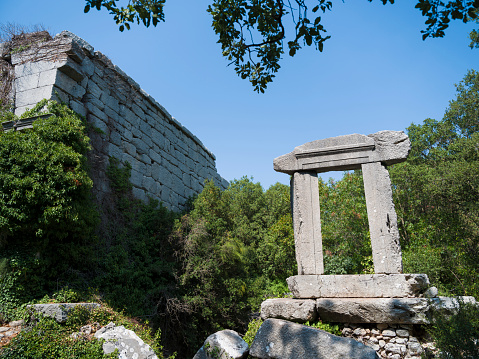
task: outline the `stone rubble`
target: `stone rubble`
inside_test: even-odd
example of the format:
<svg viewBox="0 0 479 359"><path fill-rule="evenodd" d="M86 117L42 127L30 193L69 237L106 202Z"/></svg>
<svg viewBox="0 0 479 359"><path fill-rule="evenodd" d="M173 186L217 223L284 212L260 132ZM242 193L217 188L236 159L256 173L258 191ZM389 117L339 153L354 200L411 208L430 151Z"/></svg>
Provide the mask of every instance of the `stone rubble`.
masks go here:
<svg viewBox="0 0 479 359"><path fill-rule="evenodd" d="M352 338L370 347L376 351L381 358L402 359L420 359L426 350L433 354L435 350L434 343L426 341L425 333L421 326L415 325L388 324L382 323L380 324L371 324L364 327L358 327L353 324L346 324L342 330L342 335L346 337ZM423 344L420 343L418 335L423 342Z"/></svg>
<svg viewBox="0 0 479 359"><path fill-rule="evenodd" d="M22 320L18 320L16 321L12 321L7 324L0 325L0 348L3 346L7 345L21 330L24 323L24 321Z"/></svg>

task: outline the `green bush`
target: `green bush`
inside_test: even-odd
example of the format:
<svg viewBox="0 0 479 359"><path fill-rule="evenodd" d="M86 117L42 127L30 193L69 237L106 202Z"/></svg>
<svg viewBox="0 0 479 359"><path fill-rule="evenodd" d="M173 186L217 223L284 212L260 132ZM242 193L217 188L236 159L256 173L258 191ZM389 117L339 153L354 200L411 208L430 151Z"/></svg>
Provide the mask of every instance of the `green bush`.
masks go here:
<svg viewBox="0 0 479 359"><path fill-rule="evenodd" d="M62 359L79 358L115 358L119 355L115 353L107 355L103 354L102 344L104 340L98 340L92 336L90 337L80 336L74 339L71 335L78 332L82 326L89 324L94 326L98 325L103 326L113 321L116 325L122 325L133 331L146 343L150 345L160 359L164 359L163 348L160 344L162 332L158 331L154 336L149 326L141 325L122 314L115 311L109 307L104 305L91 311L83 307L79 306L70 312L66 324L59 324L53 319L36 314L32 316L27 310L22 312L27 324L20 334L14 338L8 346L0 350L0 357L10 359L44 359L57 358ZM69 296L74 295L78 297L78 293L68 290ZM175 358L171 355L170 359Z"/></svg>
<svg viewBox="0 0 479 359"><path fill-rule="evenodd" d="M66 280L73 282L78 279L78 270L92 263L93 251L91 244L95 241L94 231L98 221L98 214L90 197L92 182L88 175L85 153L90 149L89 140L86 135L84 119L63 105L52 101L43 100L31 110L26 112L21 118L49 113L50 117L37 119L33 124L33 128L20 131L0 132L0 312L5 319L12 319L15 307L32 299L41 297ZM11 114L1 120L12 120Z"/></svg>
<svg viewBox="0 0 479 359"><path fill-rule="evenodd" d="M440 352L440 358L449 359L475 359L479 358L479 306L469 303L465 303L459 300L457 310L454 314L441 312L433 312L432 325L429 327L428 331Z"/></svg>

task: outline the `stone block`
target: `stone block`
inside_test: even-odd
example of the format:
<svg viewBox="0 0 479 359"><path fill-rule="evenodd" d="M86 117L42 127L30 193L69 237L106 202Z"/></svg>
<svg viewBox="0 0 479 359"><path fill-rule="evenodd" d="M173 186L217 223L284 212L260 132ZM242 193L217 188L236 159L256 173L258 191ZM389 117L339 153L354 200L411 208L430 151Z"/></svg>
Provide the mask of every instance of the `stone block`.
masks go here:
<svg viewBox="0 0 479 359"><path fill-rule="evenodd" d="M32 74L46 72L57 68L57 63L47 61L29 62L21 64L15 64L12 58L12 64L15 65L15 78L31 75Z"/></svg>
<svg viewBox="0 0 479 359"><path fill-rule="evenodd" d="M385 131L381 131L367 136L374 139L376 156L378 157L381 162L387 165L391 165L402 161L407 158L411 148L410 140L406 134L402 131Z"/></svg>
<svg viewBox="0 0 479 359"><path fill-rule="evenodd" d="M93 62L87 57L85 57L81 63L83 72L88 76L92 76L95 72L95 66Z"/></svg>
<svg viewBox="0 0 479 359"><path fill-rule="evenodd" d="M106 105L103 111L107 117L112 119L116 121L118 125L120 125L117 120L119 116L117 112L114 111L114 110L107 106Z"/></svg>
<svg viewBox="0 0 479 359"><path fill-rule="evenodd" d="M318 329L278 319L267 319L261 326L256 335L250 349L250 356L257 358L298 359L320 358L337 359L343 358L354 359L378 359L377 353L371 348L350 338L339 337Z"/></svg>
<svg viewBox="0 0 479 359"><path fill-rule="evenodd" d="M73 111L79 114L84 117L86 117L87 113L84 104L75 100L71 100L73 101L70 101L70 106Z"/></svg>
<svg viewBox="0 0 479 359"><path fill-rule="evenodd" d="M296 259L298 266L298 274L324 274L322 246L320 214L319 195L317 173L303 171L294 173L291 179L291 196L293 223L295 241Z"/></svg>
<svg viewBox="0 0 479 359"><path fill-rule="evenodd" d="M100 99L103 103L115 112L118 113L120 112L120 106L118 100L113 97L108 95L104 92L103 92Z"/></svg>
<svg viewBox="0 0 479 359"><path fill-rule="evenodd" d="M58 72L56 77L55 80L55 86L59 87L61 89L74 97L79 99L82 98L86 91L78 82L61 72Z"/></svg>
<svg viewBox="0 0 479 359"><path fill-rule="evenodd" d="M434 299L422 298L325 298L317 299L316 304L316 309L320 318L327 321L335 322L358 323L378 323L401 324L429 324L432 310L439 311L445 314L456 314L458 302L456 298L446 297L432 298ZM383 337L396 337L405 338L409 336L408 330L400 329L395 329L384 329L381 333ZM474 297L462 297L463 301L472 303L476 303Z"/></svg>
<svg viewBox="0 0 479 359"><path fill-rule="evenodd" d="M110 157L114 157L118 159L121 159L122 157L122 152L120 148L114 144L113 143L109 143L108 146L108 154Z"/></svg>
<svg viewBox="0 0 479 359"><path fill-rule="evenodd" d="M434 310L442 312L449 315L453 315L457 313L461 303L467 303L475 305L479 305L478 304L475 298L471 296L446 297L445 297L441 296L439 297L431 298L431 305Z"/></svg>
<svg viewBox="0 0 479 359"><path fill-rule="evenodd" d="M39 87L39 79L40 75L39 73L35 73L33 74L24 76L16 78L15 81L15 87L17 92L22 91L30 90ZM52 83L48 84L46 85L52 85Z"/></svg>
<svg viewBox="0 0 479 359"><path fill-rule="evenodd" d="M84 75L81 66L76 62L69 58L61 64L58 68L59 71L63 73L68 77L76 82L81 82L85 76Z"/></svg>
<svg viewBox="0 0 479 359"><path fill-rule="evenodd" d="M142 187L146 190L148 194L157 194L157 183L153 178L144 176L143 179Z"/></svg>
<svg viewBox="0 0 479 359"><path fill-rule="evenodd" d="M302 299L280 298L276 298L274 299L268 299L261 304L261 318L264 320L270 318L283 319L295 322L304 323L308 321L313 322L317 317L315 300L309 299L300 300Z"/></svg>
<svg viewBox="0 0 479 359"><path fill-rule="evenodd" d="M92 114L89 114L88 117L88 122L97 129L108 135L110 132L110 131L107 125L103 120Z"/></svg>
<svg viewBox="0 0 479 359"><path fill-rule="evenodd" d="M375 273L402 273L402 260L397 221L397 217L394 206L392 194L391 183L388 171L380 162L362 164L362 170L366 202L371 240L372 254Z"/></svg>
<svg viewBox="0 0 479 359"><path fill-rule="evenodd" d="M100 99L101 96L103 92L97 84L93 81L89 81L87 87L87 93L98 99Z"/></svg>
<svg viewBox="0 0 479 359"><path fill-rule="evenodd" d="M309 142L295 148L292 152L274 159L274 168L276 171L291 174L297 171L302 171L313 170L317 172L322 172L359 169L362 164L374 162L382 162L387 165L404 161L407 157L410 147L410 143L407 137L403 132L391 131L383 131L367 136L358 134L346 135Z"/></svg>
<svg viewBox="0 0 479 359"><path fill-rule="evenodd" d="M134 169L132 169L131 172L130 182L131 182L133 186L140 188L142 187L143 183L144 175Z"/></svg>
<svg viewBox="0 0 479 359"><path fill-rule="evenodd" d="M125 152L134 157L135 155L136 157L136 146L133 144L129 142L123 141L122 143L122 147L125 151Z"/></svg>
<svg viewBox="0 0 479 359"><path fill-rule="evenodd" d="M142 189L135 187L132 188L132 193L135 198L140 200L144 202L144 203L148 203L148 197L145 191Z"/></svg>
<svg viewBox="0 0 479 359"><path fill-rule="evenodd" d="M132 144L135 146L136 150L139 154L148 154L149 152L149 148L143 140L139 138L133 138L132 140Z"/></svg>
<svg viewBox="0 0 479 359"><path fill-rule="evenodd" d="M162 158L160 154L153 149L149 149L149 156L153 162L158 163L156 164L161 164L162 160Z"/></svg>
<svg viewBox="0 0 479 359"><path fill-rule="evenodd" d="M17 108L20 107L31 106L31 108L44 98L51 98L53 89L53 86L43 86L45 87L40 87L20 92L16 92L15 104ZM15 113L17 114L17 110Z"/></svg>
<svg viewBox="0 0 479 359"><path fill-rule="evenodd" d="M426 274L365 274L361 275L300 275L289 277L287 280L289 288L295 298L392 298L415 297L425 291L429 285L429 281Z"/></svg>
<svg viewBox="0 0 479 359"><path fill-rule="evenodd" d="M59 323L63 323L67 321L69 313L77 306L81 306L86 308L91 311L101 306L97 303L51 303L49 304L40 304L28 305L27 307L45 316L53 318Z"/></svg>

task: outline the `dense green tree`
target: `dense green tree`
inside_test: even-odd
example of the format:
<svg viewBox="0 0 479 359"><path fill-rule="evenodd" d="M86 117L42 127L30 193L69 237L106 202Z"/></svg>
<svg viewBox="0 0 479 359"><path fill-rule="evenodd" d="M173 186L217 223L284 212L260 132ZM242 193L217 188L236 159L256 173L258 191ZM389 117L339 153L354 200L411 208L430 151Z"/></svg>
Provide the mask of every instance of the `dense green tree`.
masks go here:
<svg viewBox="0 0 479 359"><path fill-rule="evenodd" d="M281 294L287 291L285 279L294 274L296 266L294 256L294 242L290 211L288 186L276 184L265 192L260 184L245 178L232 182L226 190L222 191L211 182L208 182L202 192L193 203L193 210L179 220L171 237L171 243L175 251L177 267L177 289L175 298L163 303L163 309L173 321L169 326L182 334L182 338L175 338L187 342L190 349L199 347L206 336L222 328L231 328L244 332L250 313L258 310L261 303L267 296ZM168 336L166 328L163 332Z"/></svg>
<svg viewBox="0 0 479 359"><path fill-rule="evenodd" d="M287 42L287 50L292 57L303 46L314 46L318 51L323 51L324 42L328 39L320 14L332 9L333 2L329 0L296 0L292 2L284 0L213 0L207 11L212 15L212 26L219 39L224 56L233 64L236 72L243 79L248 78L257 92L264 92L268 83L272 81L280 67L279 62L285 50L285 39ZM477 18L478 0L467 0L463 1L453 0L444 1L434 0L418 0L416 6L426 18L427 29L422 31L424 39L428 37L442 37L451 20L461 20L465 22ZM147 27L151 24L155 26L161 21L165 21L164 7L166 0L131 0L126 7L118 5L119 0L86 0L85 12L89 12L91 8L106 9L112 14L121 31L130 28L130 23L141 23ZM289 16L295 28L290 30L286 23ZM395 0L379 0L384 4L393 4Z"/></svg>
<svg viewBox="0 0 479 359"><path fill-rule="evenodd" d="M371 271L372 252L370 243L368 221L362 176L361 171L346 172L341 180L337 181L331 180L327 183L319 180L321 217L321 227L325 267L325 273L330 274L357 274Z"/></svg>
<svg viewBox="0 0 479 359"><path fill-rule="evenodd" d="M458 294L478 295L479 291L478 281L479 267L477 260L479 253L479 127L478 119L479 109L479 73L471 70L457 87L457 98L450 102L443 119L439 121L428 119L421 125L411 125L408 129L408 134L411 140L412 148L408 161L394 166L391 171L402 239L403 253L406 272L427 272L434 284L439 286L443 291Z"/></svg>

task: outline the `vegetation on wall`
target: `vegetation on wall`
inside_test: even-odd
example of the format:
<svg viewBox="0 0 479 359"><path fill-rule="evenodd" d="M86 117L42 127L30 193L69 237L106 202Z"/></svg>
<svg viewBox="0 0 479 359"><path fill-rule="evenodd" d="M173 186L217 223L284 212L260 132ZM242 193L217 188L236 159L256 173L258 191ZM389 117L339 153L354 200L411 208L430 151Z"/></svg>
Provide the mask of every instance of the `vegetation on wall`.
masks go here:
<svg viewBox="0 0 479 359"><path fill-rule="evenodd" d="M35 116L47 112L52 115L47 118L41 118L34 122L33 129L0 133L0 311L5 318L11 317L10 308L20 303L45 294L56 284L60 274L64 277L75 275L72 270L86 265L91 262L93 231L97 222L97 213L90 198L91 180L88 175L85 153L89 148L89 138L85 135L83 119L65 106L52 102L42 101L34 108L21 117Z"/></svg>

